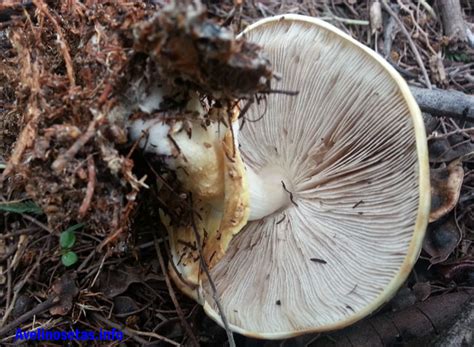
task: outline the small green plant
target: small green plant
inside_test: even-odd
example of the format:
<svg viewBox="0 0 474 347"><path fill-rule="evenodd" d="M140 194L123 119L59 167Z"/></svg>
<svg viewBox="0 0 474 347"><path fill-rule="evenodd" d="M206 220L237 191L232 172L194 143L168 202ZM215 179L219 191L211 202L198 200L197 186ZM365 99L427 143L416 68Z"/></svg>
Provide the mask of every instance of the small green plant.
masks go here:
<svg viewBox="0 0 474 347"><path fill-rule="evenodd" d="M73 251L70 250L68 251L62 255L61 260L64 266L68 267L73 265L77 262L78 258L77 254Z"/></svg>
<svg viewBox="0 0 474 347"><path fill-rule="evenodd" d="M72 249L76 241L75 231L82 227L83 227L84 223L80 223L72 226L68 228L60 234L60 239L59 241L61 249L62 255L61 260L63 264L67 267L74 265L78 261L78 257L76 253Z"/></svg>
<svg viewBox="0 0 474 347"><path fill-rule="evenodd" d="M464 53L447 52L446 57L447 59L455 62L459 62L466 63L470 62L470 58L468 54Z"/></svg>
<svg viewBox="0 0 474 347"><path fill-rule="evenodd" d="M26 200L28 201L17 201L1 202L0 205L0 211L14 213L22 214L29 213L39 215L43 214L43 212L40 207L30 200Z"/></svg>

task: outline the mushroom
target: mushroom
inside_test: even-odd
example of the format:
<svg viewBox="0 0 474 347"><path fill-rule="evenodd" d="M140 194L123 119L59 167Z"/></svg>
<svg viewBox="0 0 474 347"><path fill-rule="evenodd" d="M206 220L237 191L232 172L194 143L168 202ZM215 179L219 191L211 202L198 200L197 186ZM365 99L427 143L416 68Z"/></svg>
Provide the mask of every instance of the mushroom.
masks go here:
<svg viewBox="0 0 474 347"><path fill-rule="evenodd" d="M211 124L206 132L190 137L175 124L176 130L162 121L151 126L145 122L132 125L132 138L138 138L143 129L148 129L155 147L147 149L161 155L170 155L174 142L180 145L182 155L169 157L169 167L182 167L197 174L177 176L194 196L193 209L201 211L195 227L173 225L163 213L162 218L169 231L173 256L171 270L174 280L182 290L202 304L207 314L221 325L222 321L208 277L202 276L197 251L195 230L201 238L205 260L217 290L217 296L232 330L252 337L278 339L306 333L338 329L351 324L369 314L391 298L407 277L419 254L430 211L429 165L425 132L420 111L404 80L392 67L374 52L325 22L305 16L283 15L262 20L248 27L242 35L265 48L275 69L284 76L275 89L300 92L297 96L270 93L265 104L253 105L245 116L254 120L266 110L261 120L246 123L240 131L235 119L222 130L217 123ZM203 187L213 188L211 195ZM183 256L189 261L182 265ZM235 158L228 161L230 152ZM173 142L167 137L172 132Z"/></svg>
<svg viewBox="0 0 474 347"><path fill-rule="evenodd" d="M250 198L250 218L246 226L232 239L224 256L210 270L224 314L233 331L256 338L279 339L306 333L339 329L351 324L371 313L391 298L407 277L419 255L430 212L430 189L427 145L421 113L405 82L397 72L377 54L334 27L320 20L300 15L283 15L262 20L248 27L243 33L249 41L262 45L269 56L273 66L283 77L276 89L300 92L295 98L280 94L269 94L265 105L254 105L246 116L255 120L266 109L263 118L257 122L246 122L238 136L242 159L246 166ZM206 314L222 325L209 281L202 277L201 296ZM258 189L266 192L257 201L251 192Z"/></svg>

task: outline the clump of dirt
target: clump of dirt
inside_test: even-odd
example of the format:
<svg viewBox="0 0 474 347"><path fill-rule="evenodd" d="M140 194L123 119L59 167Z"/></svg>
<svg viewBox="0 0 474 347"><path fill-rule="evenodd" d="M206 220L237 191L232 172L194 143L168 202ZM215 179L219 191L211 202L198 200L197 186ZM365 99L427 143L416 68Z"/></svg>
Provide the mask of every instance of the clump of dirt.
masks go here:
<svg viewBox="0 0 474 347"><path fill-rule="evenodd" d="M259 92L269 91L273 74L268 60L260 47L243 39L236 39L232 31L223 27L216 22L207 20L207 13L200 4L193 6L178 2L175 7L169 7L158 13L152 20L144 22L135 29L136 44L134 49L146 52L157 62L161 76L178 88L192 89L217 99L233 100L240 98L248 98Z"/></svg>

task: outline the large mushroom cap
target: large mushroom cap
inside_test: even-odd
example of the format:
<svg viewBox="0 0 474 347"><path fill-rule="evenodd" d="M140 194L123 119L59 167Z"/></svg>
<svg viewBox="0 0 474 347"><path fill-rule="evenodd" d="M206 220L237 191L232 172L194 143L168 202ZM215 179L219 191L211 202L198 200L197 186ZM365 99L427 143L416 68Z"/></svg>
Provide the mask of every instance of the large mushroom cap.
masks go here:
<svg viewBox="0 0 474 347"><path fill-rule="evenodd" d="M266 109L266 113L259 122L246 122L239 136L242 157L246 165L262 177L279 177L293 197L293 202L265 218L250 222L231 242L226 254L211 271L224 312L233 330L246 335L263 338L283 338L304 333L342 328L366 316L388 300L405 280L418 256L428 219L430 206L429 172L426 139L420 111L405 82L392 67L375 53L339 30L320 20L298 15L285 15L259 21L244 32L248 39L264 47L274 67L284 77L274 88L300 92L296 97L279 94L269 95L266 105L254 106L246 116L254 120ZM221 322L209 284L204 282L205 311L217 321Z"/></svg>

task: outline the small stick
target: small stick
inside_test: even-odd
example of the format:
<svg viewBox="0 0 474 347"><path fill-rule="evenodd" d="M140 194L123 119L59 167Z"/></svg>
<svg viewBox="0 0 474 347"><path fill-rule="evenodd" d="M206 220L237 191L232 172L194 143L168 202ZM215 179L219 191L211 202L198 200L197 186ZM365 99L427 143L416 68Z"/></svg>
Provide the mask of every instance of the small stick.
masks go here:
<svg viewBox="0 0 474 347"><path fill-rule="evenodd" d="M293 193L291 192L287 189L285 184L284 181L281 181L281 183L283 187L284 190L289 194L291 202L297 207L299 207L297 203L294 201L293 197Z"/></svg>
<svg viewBox="0 0 474 347"><path fill-rule="evenodd" d="M75 87L76 83L75 82L74 72L72 60L69 50L68 46L61 28L58 22L48 9L48 6L41 0L33 0L33 2L38 9L51 21L56 31L57 35L57 39L65 62L68 78L70 82L70 87Z"/></svg>
<svg viewBox="0 0 474 347"><path fill-rule="evenodd" d="M355 19L338 17L333 15L333 16L320 17L320 19L329 21L331 20L340 22L351 25L356 25L367 26L369 25L369 21L367 20L359 20Z"/></svg>
<svg viewBox="0 0 474 347"><path fill-rule="evenodd" d="M469 128L459 129L447 133L441 134L433 134L429 136L428 136L427 140L442 138L445 138L451 136L451 135L460 134L471 132L474 132L474 127Z"/></svg>
<svg viewBox="0 0 474 347"><path fill-rule="evenodd" d="M138 335L146 336L155 338L159 340L164 341L175 346L180 346L180 344L172 340L171 340L164 336L154 333L148 333L142 332L132 329L120 324L113 322L99 314L94 312L91 313L93 318L105 324L110 327L118 330L122 332L126 335L130 337L143 346L150 345L150 342L137 336Z"/></svg>
<svg viewBox="0 0 474 347"><path fill-rule="evenodd" d="M409 45L413 52L419 66L422 71L425 81L426 86L430 89L433 89L427 72L417 48L405 26L403 24L398 16L391 8L387 3L386 0L382 0L381 3L386 11L394 18L400 27L402 31L407 38Z"/></svg>
<svg viewBox="0 0 474 347"><path fill-rule="evenodd" d="M81 205L79 209L79 217L82 218L85 216L90 206L94 193L96 182L96 172L93 157L89 156L87 161L88 165L88 182L87 187L86 194Z"/></svg>
<svg viewBox="0 0 474 347"><path fill-rule="evenodd" d="M46 300L35 307L29 311L20 316L10 323L1 328L0 329L0 337L1 337L9 332L21 324L30 319L34 316L39 314L47 310L56 305L58 297L52 296Z"/></svg>
<svg viewBox="0 0 474 347"><path fill-rule="evenodd" d="M90 122L86 132L78 138L72 146L63 154L58 156L58 158L54 161L52 165L52 169L57 172L62 171L65 167L68 161L75 157L75 156L79 151L95 134L96 128L101 121L105 119L105 115L101 114Z"/></svg>
<svg viewBox="0 0 474 347"><path fill-rule="evenodd" d="M22 218L26 219L51 234L54 234L54 231L46 225L43 223L38 221L38 220L31 216L26 214L22 214Z"/></svg>
<svg viewBox="0 0 474 347"><path fill-rule="evenodd" d="M286 214L283 214L283 216L277 223L276 221L276 225L277 225L283 222L286 217Z"/></svg>
<svg viewBox="0 0 474 347"><path fill-rule="evenodd" d="M0 234L0 239L6 239L8 238L26 234L30 234L35 232L39 230L33 227L29 227L24 229L18 230L3 234Z"/></svg>
<svg viewBox="0 0 474 347"><path fill-rule="evenodd" d="M191 327L186 320L183 312L181 308L177 299L169 277L168 272L164 263L164 260L159 247L158 241L154 234L154 242L155 248L158 258L161 269L164 275L166 285L172 301L175 307L177 313L182 325L186 331L189 337L190 337L194 346L199 346L199 342L193 332Z"/></svg>
<svg viewBox="0 0 474 347"><path fill-rule="evenodd" d="M43 257L43 254L44 248L43 248L35 263L23 278L23 279L16 284L14 290L13 298L10 303L10 304L6 309L0 323L0 327L4 326L4 325L7 320L13 309L20 292L23 287L27 282L29 280L33 273L39 266ZM2 335L1 332L0 335Z"/></svg>
<svg viewBox="0 0 474 347"><path fill-rule="evenodd" d="M76 271L78 272L82 271L91 259L95 256L96 252L95 248L94 250L92 250L86 258L80 265L77 269Z"/></svg>
<svg viewBox="0 0 474 347"><path fill-rule="evenodd" d="M282 94L291 96L295 96L299 94L299 91L277 90L279 89L270 89L266 90L263 90L258 93L265 94Z"/></svg>

